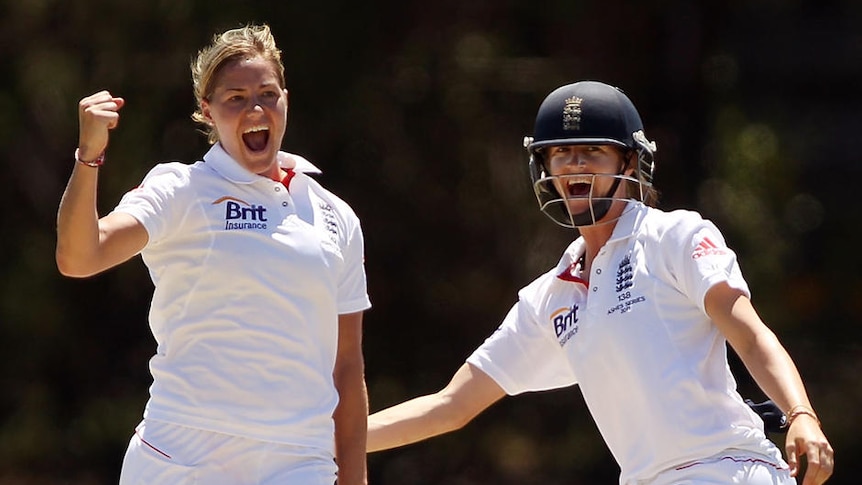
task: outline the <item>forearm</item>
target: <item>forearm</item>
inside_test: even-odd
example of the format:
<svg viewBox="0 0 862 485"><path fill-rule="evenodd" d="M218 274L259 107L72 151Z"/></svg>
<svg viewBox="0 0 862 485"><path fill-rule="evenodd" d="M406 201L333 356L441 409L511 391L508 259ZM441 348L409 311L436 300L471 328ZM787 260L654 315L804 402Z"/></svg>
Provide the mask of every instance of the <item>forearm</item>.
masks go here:
<svg viewBox="0 0 862 485"><path fill-rule="evenodd" d="M460 367L446 387L437 393L418 397L376 413L369 417L368 451L377 451L405 445L462 428L477 415L506 394L501 387L483 372L466 363Z"/></svg>
<svg viewBox="0 0 862 485"><path fill-rule="evenodd" d="M98 215L96 205L97 180L99 169L76 163L60 203L57 220L57 233L56 262L61 273L70 276L88 276L90 272L87 262L92 260L99 247Z"/></svg>
<svg viewBox="0 0 862 485"><path fill-rule="evenodd" d="M705 302L707 312L719 328L761 389L785 412L798 405L810 406L800 374L789 355L776 336L762 321L750 301L740 290L732 288L725 284L715 285L707 294Z"/></svg>
<svg viewBox="0 0 862 485"><path fill-rule="evenodd" d="M811 409L811 405L801 377L790 356L771 331L765 331L758 335L755 341L739 355L754 380L769 398L785 412L789 412L793 408L800 405Z"/></svg>
<svg viewBox="0 0 862 485"><path fill-rule="evenodd" d="M446 405L447 399L439 393L421 396L373 414L368 419L368 441L367 448L369 452L379 451L402 446L420 441L461 428L466 422L450 412Z"/></svg>
<svg viewBox="0 0 862 485"><path fill-rule="evenodd" d="M338 475L338 485L361 485L367 483L366 439L367 431L368 399L362 367L341 374L337 379L340 401L333 415L335 424L335 446L336 458L339 470Z"/></svg>

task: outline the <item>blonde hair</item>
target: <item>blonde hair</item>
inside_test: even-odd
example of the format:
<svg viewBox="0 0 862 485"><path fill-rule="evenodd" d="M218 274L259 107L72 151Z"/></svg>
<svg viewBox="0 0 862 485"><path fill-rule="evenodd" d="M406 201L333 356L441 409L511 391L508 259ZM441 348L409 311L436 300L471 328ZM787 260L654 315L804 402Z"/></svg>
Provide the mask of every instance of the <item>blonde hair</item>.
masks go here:
<svg viewBox="0 0 862 485"><path fill-rule="evenodd" d="M626 197L632 199L639 200L648 206L657 207L660 199L660 192L652 185L651 181L646 180L642 173L635 166L638 177L639 184L626 184ZM626 154L622 155L625 157L627 167L633 165L637 166L640 162L636 151L631 150Z"/></svg>
<svg viewBox="0 0 862 485"><path fill-rule="evenodd" d="M208 122L202 111L202 101L209 99L213 92L215 79L223 67L230 62L242 58L260 57L272 63L279 80L279 85L283 90L286 86L283 63L281 56L281 51L277 48L275 40L268 25L249 25L239 28L228 30L220 34L214 35L210 44L198 52L196 57L191 63L191 70L194 94L197 102L197 109L192 115L193 120L201 124L210 144L218 142L218 134Z"/></svg>

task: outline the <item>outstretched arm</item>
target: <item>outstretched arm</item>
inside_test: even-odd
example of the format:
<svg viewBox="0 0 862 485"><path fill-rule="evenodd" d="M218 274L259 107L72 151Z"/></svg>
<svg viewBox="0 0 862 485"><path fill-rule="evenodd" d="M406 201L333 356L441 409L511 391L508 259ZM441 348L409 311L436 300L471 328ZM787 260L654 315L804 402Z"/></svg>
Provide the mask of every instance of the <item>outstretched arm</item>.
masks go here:
<svg viewBox="0 0 862 485"><path fill-rule="evenodd" d="M789 426L786 441L786 452L792 475L796 476L799 470L799 455L805 455L808 464L802 485L819 485L826 481L833 472L833 450L821 429L807 395L800 375L790 356L774 334L762 321L749 300L742 292L723 282L708 290L705 299L706 312L723 334L762 390L788 415Z"/></svg>
<svg viewBox="0 0 862 485"><path fill-rule="evenodd" d="M127 260L139 252L147 242L148 236L143 226L131 216L126 214L111 214L99 220L96 205L97 182L99 167L85 162L92 162L103 154L108 143L109 131L117 126L119 119L119 111L124 104L124 99L112 96L108 91L102 91L81 100L79 104L79 142L77 158L85 163L74 163L73 171L60 203L57 222L56 262L61 273L68 276L79 277L90 276Z"/></svg>
<svg viewBox="0 0 862 485"><path fill-rule="evenodd" d="M436 393L418 397L375 413L368 418L368 441L367 448L369 452L378 451L401 446L416 442L461 428L481 412L506 395L503 389L485 373L470 364L465 363L460 367L446 387Z"/></svg>

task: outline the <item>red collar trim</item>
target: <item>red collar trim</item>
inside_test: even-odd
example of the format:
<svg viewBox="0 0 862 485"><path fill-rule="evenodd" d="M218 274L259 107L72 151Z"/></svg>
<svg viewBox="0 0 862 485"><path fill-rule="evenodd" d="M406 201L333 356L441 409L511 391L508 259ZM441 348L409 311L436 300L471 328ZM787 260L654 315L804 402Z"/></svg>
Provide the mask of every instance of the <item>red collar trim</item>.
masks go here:
<svg viewBox="0 0 862 485"><path fill-rule="evenodd" d="M588 282L580 277L574 275L574 272L579 262L574 262L561 273L556 276L562 280L581 284L588 287Z"/></svg>
<svg viewBox="0 0 862 485"><path fill-rule="evenodd" d="M287 169L286 171L286 175L282 178L281 182L288 190L289 192L289 186L292 179L295 175L295 171L292 169Z"/></svg>

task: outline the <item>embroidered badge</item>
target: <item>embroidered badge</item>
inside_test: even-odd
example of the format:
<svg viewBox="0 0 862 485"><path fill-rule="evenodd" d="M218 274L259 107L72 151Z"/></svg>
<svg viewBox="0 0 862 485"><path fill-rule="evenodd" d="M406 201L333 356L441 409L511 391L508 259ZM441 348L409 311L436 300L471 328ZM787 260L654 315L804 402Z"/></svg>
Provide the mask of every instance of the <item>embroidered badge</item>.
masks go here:
<svg viewBox="0 0 862 485"><path fill-rule="evenodd" d="M575 131L580 130L580 126L582 110L581 105L584 99L573 95L572 97L566 99L563 110L563 129Z"/></svg>
<svg viewBox="0 0 862 485"><path fill-rule="evenodd" d="M630 256L626 255L620 263L619 266L616 277L616 292L619 293L631 287L632 286L633 272Z"/></svg>
<svg viewBox="0 0 862 485"><path fill-rule="evenodd" d="M616 313L622 314L631 311L634 305L646 301L644 296L633 295L631 289L633 286L634 271L631 259L631 255L627 254L620 262L618 268L615 281L616 299L617 303L606 311L608 315Z"/></svg>
<svg viewBox="0 0 862 485"><path fill-rule="evenodd" d="M337 242L338 232L338 226L334 211L331 205L324 202L319 202L319 207L322 213L325 229L329 232L333 242Z"/></svg>

